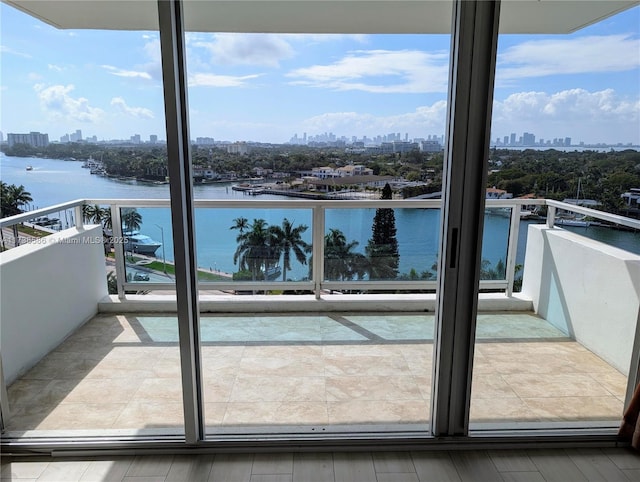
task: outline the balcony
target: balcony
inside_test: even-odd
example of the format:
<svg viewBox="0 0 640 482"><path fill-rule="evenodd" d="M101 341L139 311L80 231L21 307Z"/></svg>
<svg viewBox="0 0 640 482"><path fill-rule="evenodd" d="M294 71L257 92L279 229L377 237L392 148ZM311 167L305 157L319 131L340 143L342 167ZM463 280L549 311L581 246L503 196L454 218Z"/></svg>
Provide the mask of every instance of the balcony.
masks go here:
<svg viewBox="0 0 640 482"><path fill-rule="evenodd" d="M252 433L285 433L310 434L382 431L424 432L429 427L436 281L427 278L332 280L325 263L325 235L332 229L347 229L344 220L364 210L384 208L415 210L414 216L438 215L440 201L281 201L196 201L196 213L212 210L228 227L240 211L266 217L275 210L296 211L296 220L309 219L309 275L295 281L211 279L200 281L202 387L207 433L213 436ZM2 253L2 367L8 391L7 436L103 436L180 435L184 432L178 327L173 281L163 258L153 271L120 243L113 243L114 258L105 260L101 226L82 224L82 205L109 205L115 240L123 235L122 211L135 206L149 220L162 220L169 201L81 200L1 220L0 226L7 241L18 224L29 227L32 220L66 211L73 225ZM502 277L481 280L477 323L470 419L474 430L500 428L617 427L624 407L640 304L640 257L554 225L557 208L638 229L640 222L548 200L534 201L547 209L546 224L521 225L521 201L487 201L488 214L507 224L506 237L485 229L485 246L497 240L504 252ZM107 295L106 272L116 270L117 294ZM148 280L135 281L137 272L152 272ZM517 291L519 267L523 263L522 289ZM406 240L399 228L400 254Z"/></svg>

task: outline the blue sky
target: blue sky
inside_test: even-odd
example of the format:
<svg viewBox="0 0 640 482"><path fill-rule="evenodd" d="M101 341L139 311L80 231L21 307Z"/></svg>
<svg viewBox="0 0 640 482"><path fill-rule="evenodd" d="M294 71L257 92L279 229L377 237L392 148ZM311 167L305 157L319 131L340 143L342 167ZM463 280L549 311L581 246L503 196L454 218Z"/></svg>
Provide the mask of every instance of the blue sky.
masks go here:
<svg viewBox="0 0 640 482"><path fill-rule="evenodd" d="M191 138L210 136L217 140L287 142L295 133L313 135L332 132L338 136L359 137L399 132L412 138L444 134L449 50L449 35L252 35L189 33L187 39ZM69 31L56 29L1 3L0 82L1 107L0 129L3 133L37 131L49 133L51 141L80 128L85 136L97 135L98 139L127 139L135 133L148 140L150 133L165 139L158 36L156 32ZM545 139L571 137L573 141L640 144L640 7L636 7L570 35L504 35L500 36L492 131L493 138L527 131Z"/></svg>

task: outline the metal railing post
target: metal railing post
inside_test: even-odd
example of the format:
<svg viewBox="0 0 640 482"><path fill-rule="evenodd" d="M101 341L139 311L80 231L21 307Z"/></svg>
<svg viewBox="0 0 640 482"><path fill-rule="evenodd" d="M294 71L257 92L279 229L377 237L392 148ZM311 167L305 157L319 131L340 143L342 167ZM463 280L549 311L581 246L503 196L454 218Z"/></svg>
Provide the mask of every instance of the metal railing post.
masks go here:
<svg viewBox="0 0 640 482"><path fill-rule="evenodd" d="M547 205L547 217L546 221L547 227L552 228L554 227L556 211L556 207Z"/></svg>
<svg viewBox="0 0 640 482"><path fill-rule="evenodd" d="M75 214L75 225L78 230L83 230L84 228L83 211L83 205L81 204L74 207Z"/></svg>
<svg viewBox="0 0 640 482"><path fill-rule="evenodd" d="M324 242L325 220L325 208L320 205L315 205L312 212L313 221L312 238L313 255L312 277L314 284L314 293L316 299L320 299L322 290L322 284L324 276Z"/></svg>
<svg viewBox="0 0 640 482"><path fill-rule="evenodd" d="M113 204L110 206L111 214L111 224L115 262L117 286L117 294L119 299L124 299L125 297L124 283L126 282L126 264L124 246L124 238L122 228L120 210L118 204Z"/></svg>
<svg viewBox="0 0 640 482"><path fill-rule="evenodd" d="M513 293L513 287L515 276L515 270L517 253L519 236L520 220L520 211L521 209L519 204L515 204L512 206L509 232L509 238L507 251L506 270L506 275L507 283L506 294L509 298Z"/></svg>

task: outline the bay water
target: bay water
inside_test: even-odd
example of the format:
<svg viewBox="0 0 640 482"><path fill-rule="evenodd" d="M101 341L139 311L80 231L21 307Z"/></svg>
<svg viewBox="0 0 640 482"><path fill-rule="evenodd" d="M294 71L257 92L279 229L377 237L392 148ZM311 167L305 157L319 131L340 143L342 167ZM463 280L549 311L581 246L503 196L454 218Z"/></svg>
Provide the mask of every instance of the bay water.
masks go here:
<svg viewBox="0 0 640 482"><path fill-rule="evenodd" d="M37 158L19 158L0 155L0 179L7 184L23 185L31 194L34 201L26 207L31 210L79 199L169 199L169 186L118 180L90 174L89 169L82 168L82 162ZM291 201L292 209L286 209L196 209L196 238L198 263L200 267L232 273L239 269L232 259L237 246L236 238L238 231L230 229L236 218L245 217L251 222L255 219L263 219L271 225L280 225L285 217L296 226L302 224L309 227L303 236L304 241L311 242L312 213L310 209L299 209L299 199L269 195L251 196L231 189L232 183L194 185L194 198L199 199L274 199ZM440 209L395 209L395 215L400 256L400 274L407 274L413 269L419 273L430 270L437 261L440 215ZM348 242L357 241L354 251L363 253L371 234L371 230L375 209L329 209L326 213L326 231L339 228L345 235ZM159 259L173 260L173 248L169 208L138 208L143 220L140 232L162 242L164 246L155 253ZM485 230L483 240L483 258L493 266L500 260L505 261L509 231L509 218L495 211L485 216ZM640 233L623 232L605 228L572 228L577 232L640 255ZM535 221L522 220L519 233L517 263L523 264L528 225ZM299 280L308 276L308 266L293 262L292 270L285 273L288 279Z"/></svg>

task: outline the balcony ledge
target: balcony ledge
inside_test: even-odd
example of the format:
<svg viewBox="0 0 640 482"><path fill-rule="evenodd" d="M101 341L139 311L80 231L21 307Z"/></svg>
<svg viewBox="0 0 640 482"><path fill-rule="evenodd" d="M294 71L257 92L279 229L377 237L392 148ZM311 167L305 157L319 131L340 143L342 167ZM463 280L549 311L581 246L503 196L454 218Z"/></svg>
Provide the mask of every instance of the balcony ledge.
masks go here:
<svg viewBox="0 0 640 482"><path fill-rule="evenodd" d="M200 295L200 312L254 313L319 312L343 312L347 311L360 312L434 312L436 305L436 294L324 294L318 299L311 295ZM121 300L115 295L110 295L101 299L98 304L98 312L103 313L176 312L176 295L157 295L150 294L146 295L130 295ZM533 311L533 303L531 299L518 293L511 296L501 293L480 293L478 303L478 312Z"/></svg>

